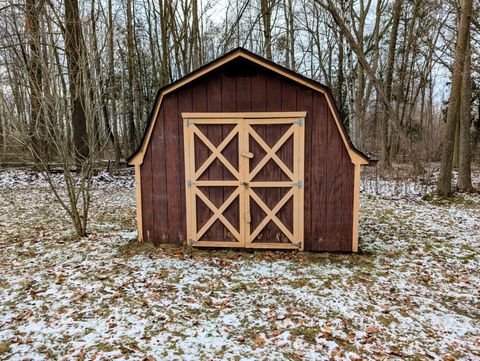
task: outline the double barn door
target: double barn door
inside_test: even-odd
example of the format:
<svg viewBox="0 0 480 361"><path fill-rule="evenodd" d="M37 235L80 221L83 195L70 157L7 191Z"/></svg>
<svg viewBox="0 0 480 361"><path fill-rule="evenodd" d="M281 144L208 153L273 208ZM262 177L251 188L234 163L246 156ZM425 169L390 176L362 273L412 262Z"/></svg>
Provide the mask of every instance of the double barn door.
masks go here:
<svg viewBox="0 0 480 361"><path fill-rule="evenodd" d="M184 131L187 227L188 243L193 246L303 249L303 204L304 130L305 112L283 113L183 113Z"/></svg>

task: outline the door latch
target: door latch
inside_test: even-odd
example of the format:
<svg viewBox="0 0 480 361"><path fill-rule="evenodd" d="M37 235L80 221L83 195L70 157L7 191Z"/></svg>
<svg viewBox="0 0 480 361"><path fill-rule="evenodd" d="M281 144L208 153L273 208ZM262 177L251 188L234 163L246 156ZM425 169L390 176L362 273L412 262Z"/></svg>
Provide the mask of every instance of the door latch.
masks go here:
<svg viewBox="0 0 480 361"><path fill-rule="evenodd" d="M254 157L254 154L252 152L244 151L245 152L241 152L241 154L243 157L250 158L250 159Z"/></svg>

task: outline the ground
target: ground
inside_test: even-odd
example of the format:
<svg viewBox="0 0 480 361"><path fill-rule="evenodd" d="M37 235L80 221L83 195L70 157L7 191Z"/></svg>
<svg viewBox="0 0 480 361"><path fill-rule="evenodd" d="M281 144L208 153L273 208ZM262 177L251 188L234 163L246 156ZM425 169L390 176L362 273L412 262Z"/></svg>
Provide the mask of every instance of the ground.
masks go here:
<svg viewBox="0 0 480 361"><path fill-rule="evenodd" d="M73 237L67 218L37 174L23 171L0 172L0 359L75 359L84 360L119 359L232 360L413 359L471 360L480 358L480 195L458 195L450 199L422 196L429 187L420 183L364 180L362 187L359 254L223 251L162 247L137 242L134 221L134 183L131 176L115 177L103 173L95 177L90 236L80 239Z"/></svg>

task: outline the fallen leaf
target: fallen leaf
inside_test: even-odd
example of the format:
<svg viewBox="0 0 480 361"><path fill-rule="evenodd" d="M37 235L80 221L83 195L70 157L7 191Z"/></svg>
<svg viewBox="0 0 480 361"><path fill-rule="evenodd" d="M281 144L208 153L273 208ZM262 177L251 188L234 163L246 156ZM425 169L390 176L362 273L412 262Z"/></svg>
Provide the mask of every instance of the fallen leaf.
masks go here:
<svg viewBox="0 0 480 361"><path fill-rule="evenodd" d="M371 325L367 327L366 327L364 331L368 334L372 334L377 333L381 330L380 329L377 325L373 324Z"/></svg>
<svg viewBox="0 0 480 361"><path fill-rule="evenodd" d="M274 331L270 334L270 337L275 337L279 335L284 331L280 329L278 329Z"/></svg>
<svg viewBox="0 0 480 361"><path fill-rule="evenodd" d="M31 317L33 313L31 310L29 310L25 312L19 317L17 319L21 320L25 320Z"/></svg>
<svg viewBox="0 0 480 361"><path fill-rule="evenodd" d="M258 345L261 345L265 343L265 341L262 337L259 337L255 338L254 342Z"/></svg>
<svg viewBox="0 0 480 361"><path fill-rule="evenodd" d="M85 296L86 294L86 292L82 291L78 292L77 292L72 295L71 299L74 301L79 300Z"/></svg>
<svg viewBox="0 0 480 361"><path fill-rule="evenodd" d="M84 361L85 359L86 352L83 350L82 350L78 353L77 360L78 361Z"/></svg>
<svg viewBox="0 0 480 361"><path fill-rule="evenodd" d="M328 325L324 325L322 328L323 333L328 336L328 335L332 334L332 330Z"/></svg>

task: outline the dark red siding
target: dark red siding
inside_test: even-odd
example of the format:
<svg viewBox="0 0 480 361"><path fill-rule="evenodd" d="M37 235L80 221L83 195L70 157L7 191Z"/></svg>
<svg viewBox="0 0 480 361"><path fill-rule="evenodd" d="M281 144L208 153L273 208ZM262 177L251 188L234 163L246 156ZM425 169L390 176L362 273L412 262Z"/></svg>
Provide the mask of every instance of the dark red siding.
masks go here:
<svg viewBox="0 0 480 361"><path fill-rule="evenodd" d="M352 236L354 167L350 159L324 95L245 60L237 59L167 95L163 101L141 169L143 235L158 243L181 243L186 239L183 136L181 112L212 112L307 111L305 135L305 188L304 215L305 249L322 251L335 250L350 251ZM228 134L229 129L226 125L209 130L208 139L220 139ZM206 160L207 149L198 149L195 157ZM275 138L279 128L273 127L262 130ZM200 224L205 223L209 216L206 212L198 215ZM288 160L289 156L288 149L281 151L280 158ZM208 237L215 237L215 227L212 227ZM229 194L213 196L224 200ZM278 198L273 192L266 197ZM222 171L213 167L208 172ZM210 192L224 192L221 188Z"/></svg>

